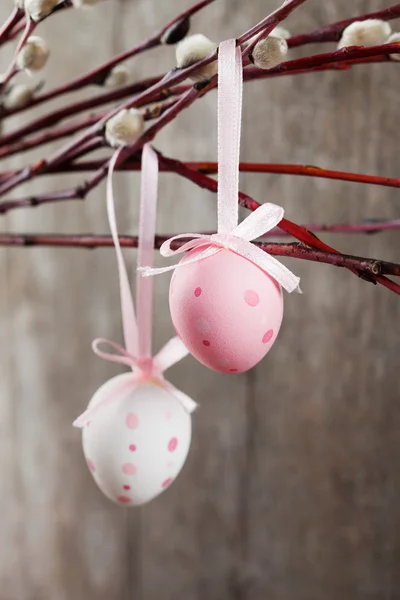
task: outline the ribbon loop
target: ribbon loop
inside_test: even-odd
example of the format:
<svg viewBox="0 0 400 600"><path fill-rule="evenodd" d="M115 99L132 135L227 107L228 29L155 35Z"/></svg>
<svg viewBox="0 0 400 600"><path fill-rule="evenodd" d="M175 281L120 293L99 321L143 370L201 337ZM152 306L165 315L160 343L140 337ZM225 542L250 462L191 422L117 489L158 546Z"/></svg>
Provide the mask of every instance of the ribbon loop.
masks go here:
<svg viewBox="0 0 400 600"><path fill-rule="evenodd" d="M258 208L244 219L232 232L234 235L249 241L257 239L277 226L284 216L284 211L283 207L270 203L265 203Z"/></svg>
<svg viewBox="0 0 400 600"><path fill-rule="evenodd" d="M132 371L138 367L138 363L137 359L121 346L109 340L102 338L96 338L92 343L92 349L95 354L101 358L108 361L126 365L132 368ZM116 353L105 352L100 349L100 345L106 344L112 348Z"/></svg>

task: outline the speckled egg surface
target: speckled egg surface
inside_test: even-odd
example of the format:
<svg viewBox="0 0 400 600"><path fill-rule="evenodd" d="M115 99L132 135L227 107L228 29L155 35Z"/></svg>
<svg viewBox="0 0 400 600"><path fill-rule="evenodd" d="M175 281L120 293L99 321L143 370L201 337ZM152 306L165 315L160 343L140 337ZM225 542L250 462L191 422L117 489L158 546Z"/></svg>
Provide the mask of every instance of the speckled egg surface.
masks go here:
<svg viewBox="0 0 400 600"><path fill-rule="evenodd" d="M111 500L123 506L136 506L148 502L166 490L178 475L184 464L189 450L191 439L191 417L174 397L161 387L151 382L140 383L137 388L132 388L132 373L125 373L108 381L94 395L88 406L94 406L111 392L117 394L117 399L104 405L84 428L82 433L83 449L87 464L98 487Z"/></svg>
<svg viewBox="0 0 400 600"><path fill-rule="evenodd" d="M193 356L206 366L216 371L224 373L240 373L248 370L257 364L268 352L277 338L283 316L283 296L279 284L265 272L249 260L229 250L224 249L212 256L176 269L171 280L170 291L170 308L172 320L177 333ZM193 257L201 251L197 248L187 253L181 264Z"/></svg>

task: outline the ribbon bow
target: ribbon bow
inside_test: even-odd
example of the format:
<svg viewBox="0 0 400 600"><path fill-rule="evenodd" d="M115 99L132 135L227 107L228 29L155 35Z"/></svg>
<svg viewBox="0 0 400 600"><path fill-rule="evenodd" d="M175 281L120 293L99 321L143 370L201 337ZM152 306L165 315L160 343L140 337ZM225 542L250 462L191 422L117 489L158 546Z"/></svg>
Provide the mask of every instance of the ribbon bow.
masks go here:
<svg viewBox="0 0 400 600"><path fill-rule="evenodd" d="M117 257L125 348L113 342L100 338L94 340L92 347L94 352L103 359L128 366L132 369L132 379L121 384L121 388L113 389L113 393L105 396L97 405L88 409L74 421L73 426L82 428L97 412L116 399L124 387L128 385L132 390L143 381L151 381L173 395L189 413L193 412L197 405L192 399L165 380L162 373L188 355L188 351L181 340L177 337L172 338L159 352L156 356L152 357L151 347L152 329L152 306L153 288L152 281L137 277L137 321L126 268L119 242L115 212L112 176L120 154L121 148L114 155L110 163L107 184L107 209L109 222ZM158 181L158 160L156 154L148 144L143 147L140 211L138 265L139 270L142 264L152 265L155 230ZM103 344L110 346L115 352L105 352L99 347Z"/></svg>
<svg viewBox="0 0 400 600"><path fill-rule="evenodd" d="M161 247L160 252L165 258L200 247L207 246L204 250L193 257L174 265L155 269L150 266L142 266L137 270L145 277L163 273L209 257L224 249L228 249L248 259L270 275L288 292L300 291L299 284L300 279L276 259L250 242L274 228L283 219L284 209L278 205L267 203L261 206L238 225L239 163L243 80L242 59L240 47L236 47L236 40L228 40L220 44L218 58L218 182L218 234L204 235L187 233L174 236L165 242ZM186 238L193 238L176 250L171 249L172 242Z"/></svg>

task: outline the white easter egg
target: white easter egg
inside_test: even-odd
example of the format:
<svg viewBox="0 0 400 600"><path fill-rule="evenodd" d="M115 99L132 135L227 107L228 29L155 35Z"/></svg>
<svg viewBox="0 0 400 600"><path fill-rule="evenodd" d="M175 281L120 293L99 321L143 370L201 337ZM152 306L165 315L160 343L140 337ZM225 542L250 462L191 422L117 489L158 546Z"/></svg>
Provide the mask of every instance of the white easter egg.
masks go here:
<svg viewBox="0 0 400 600"><path fill-rule="evenodd" d="M191 437L191 417L176 398L163 388L152 381L143 382L134 387L132 373L126 373L110 379L96 392L89 403L89 407L93 407L111 394L115 394L115 399L107 403L94 414L92 420L83 428L82 435L84 454L89 468L96 483L102 492L111 500L123 506L137 506L148 502L163 492L175 479L183 467L190 447Z"/></svg>

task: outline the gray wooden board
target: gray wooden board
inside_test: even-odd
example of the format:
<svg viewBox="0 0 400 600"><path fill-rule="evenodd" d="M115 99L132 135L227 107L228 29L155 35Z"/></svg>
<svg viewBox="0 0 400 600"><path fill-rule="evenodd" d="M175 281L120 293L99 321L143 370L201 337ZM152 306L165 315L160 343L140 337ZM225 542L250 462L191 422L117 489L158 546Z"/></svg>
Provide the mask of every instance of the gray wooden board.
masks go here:
<svg viewBox="0 0 400 600"><path fill-rule="evenodd" d="M118 370L93 356L89 344L96 335L121 340L115 259L112 250L4 249L0 249L0 329L1 491L0 600L160 600L323 600L400 599L399 484L398 335L399 304L396 295L357 279L345 270L304 262L284 261L302 276L303 296L286 296L285 318L280 338L270 355L252 373L231 377L214 374L190 359L171 369L170 380L197 399L202 408L194 415L194 442L185 469L169 491L141 510L126 511L110 504L95 487L84 463L79 434L70 424L98 387ZM242 160L266 162L295 162L396 177L398 137L396 102L400 76L396 65L377 65L248 84L245 89ZM96 10L57 16L40 27L54 52L45 77L57 84L137 42L190 4L185 0L163 3L152 0L115 1L99 5ZM356 222L366 218L397 216L397 190L322 180L271 175L242 175L241 188L259 200L281 203L296 222ZM84 201L15 212L0 221L1 230L55 232L108 232L102 187ZM215 197L172 175L161 175L158 232L173 232L212 229L215 223ZM210 94L188 110L161 134L156 145L167 154L192 160L216 159L216 95ZM271 0L243 3L221 0L193 20L192 32L202 32L216 40L238 35L279 4ZM310 30L330 21L391 5L387 2L308 1L288 22L293 32ZM324 240L347 252L398 261L400 246L396 233L361 237L324 235ZM123 234L137 232L139 175L116 176L117 211ZM159 348L173 333L167 306L169 276L156 282L155 347ZM173 48L164 48L130 63L135 79L164 71L174 63ZM18 195L70 186L78 177L45 178L18 191ZM3 163L14 166L43 155L44 150ZM137 253L126 252L132 276ZM0 19L10 7L0 6Z"/></svg>

